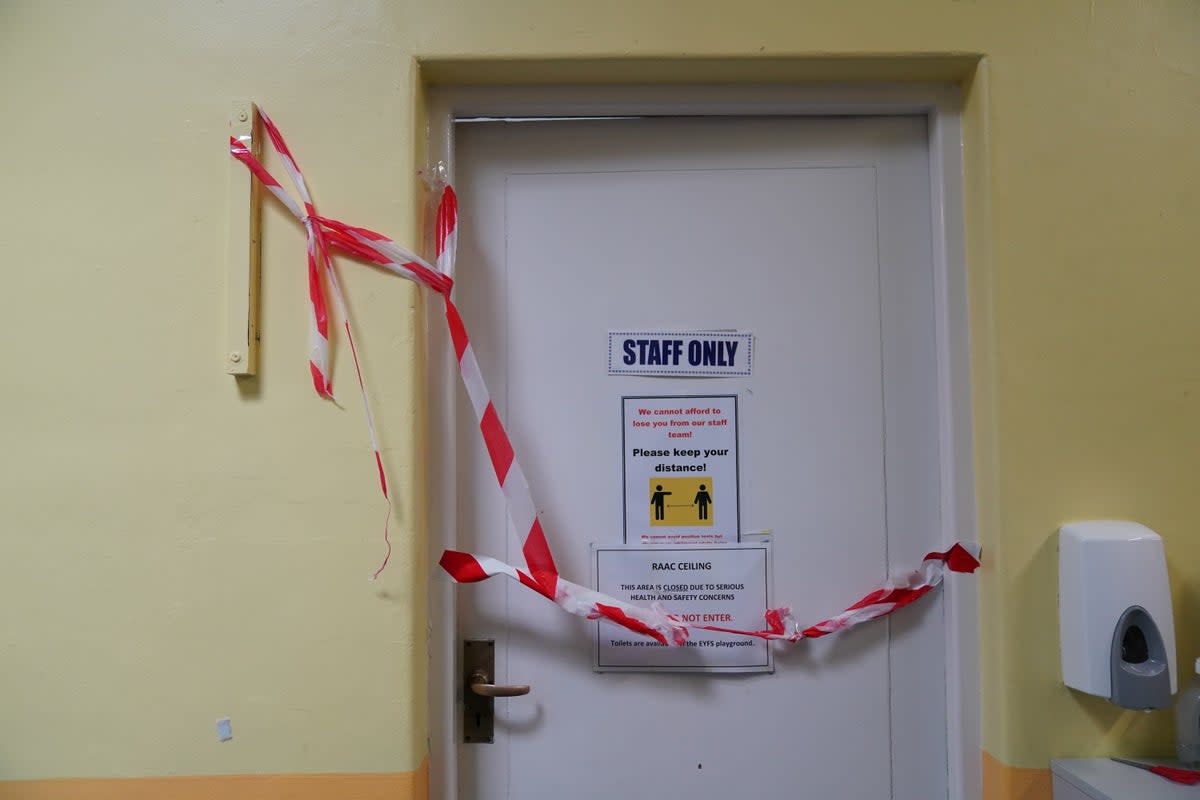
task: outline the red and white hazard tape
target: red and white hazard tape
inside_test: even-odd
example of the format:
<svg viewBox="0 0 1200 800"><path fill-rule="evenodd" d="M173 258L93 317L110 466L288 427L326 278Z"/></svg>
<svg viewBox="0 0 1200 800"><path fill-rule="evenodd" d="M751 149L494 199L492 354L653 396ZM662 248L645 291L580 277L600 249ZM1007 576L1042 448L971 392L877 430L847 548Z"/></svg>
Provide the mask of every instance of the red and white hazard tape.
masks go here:
<svg viewBox="0 0 1200 800"><path fill-rule="evenodd" d="M230 150L305 227L308 240L308 273L310 304L310 366L315 390L322 398L333 399L329 360L328 314L324 294L325 280L330 284L351 347L382 492L388 498L388 484L376 437L374 423L344 301L331 258L332 247L432 289L443 297L447 322L465 390L468 394L494 471L516 531L522 532L521 549L526 567L522 570L489 557L447 550L438 563L457 583L476 582L502 574L541 594L570 613L592 619L605 619L669 645L683 645L691 628L794 642L843 630L893 612L917 600L941 583L945 571L972 573L979 565L979 549L959 543L944 552L929 553L918 569L894 583L886 584L836 616L803 628L786 608L770 609L765 614L766 629L749 631L686 623L657 603L645 608L598 593L559 576L527 482L506 431L492 402L461 317L451 298L458 223L456 195L448 184L443 190L436 216L436 265L432 265L382 234L317 215L302 174L278 129L264 112L261 117L274 150L278 153L303 203L297 203L241 142L231 136ZM387 565L386 556L375 576Z"/></svg>
<svg viewBox="0 0 1200 800"><path fill-rule="evenodd" d="M633 605L559 578L555 595L551 599L568 612L591 619L606 619L669 645L680 645L687 641L689 628L773 640L797 641L829 635L892 613L914 602L942 583L945 572L973 573L979 566L979 547L957 543L946 551L928 553L919 568L895 581L889 581L834 617L806 626L799 623L788 607L769 609L764 614L766 627L757 631L685 622L656 602L648 608ZM439 564L459 583L478 582L499 574L530 585L529 576L517 569L495 559L446 550Z"/></svg>
<svg viewBox="0 0 1200 800"><path fill-rule="evenodd" d="M382 235L317 215L301 171L280 132L266 113L262 112L261 117L269 138L302 202L298 203L254 156L244 143L230 136L231 154L245 165L251 172L304 225L307 236L307 272L310 302L309 365L314 387L320 397L333 401L332 378L329 367L328 313L323 284L328 280L341 316L354 363L381 491L388 507L384 528L385 556L371 579L376 578L387 566L392 550L388 533L391 511L388 482L380 452L376 430L344 298L331 257L331 246L437 290L448 297L452 281L422 260Z"/></svg>

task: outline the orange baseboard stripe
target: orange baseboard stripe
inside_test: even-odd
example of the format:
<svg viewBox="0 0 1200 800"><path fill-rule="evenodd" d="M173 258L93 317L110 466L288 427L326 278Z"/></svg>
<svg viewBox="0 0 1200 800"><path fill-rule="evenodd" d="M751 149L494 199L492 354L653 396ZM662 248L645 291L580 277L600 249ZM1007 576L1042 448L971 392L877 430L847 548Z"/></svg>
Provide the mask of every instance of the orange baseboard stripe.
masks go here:
<svg viewBox="0 0 1200 800"><path fill-rule="evenodd" d="M1052 784L1050 769L1022 768L1011 767L1004 764L984 750L982 754L983 800L1052 800Z"/></svg>
<svg viewBox="0 0 1200 800"><path fill-rule="evenodd" d="M0 781L0 800L211 800L216 797L225 800L426 800L428 793L428 762L412 772L394 773L336 773L194 776L125 778L78 778L8 781Z"/></svg>

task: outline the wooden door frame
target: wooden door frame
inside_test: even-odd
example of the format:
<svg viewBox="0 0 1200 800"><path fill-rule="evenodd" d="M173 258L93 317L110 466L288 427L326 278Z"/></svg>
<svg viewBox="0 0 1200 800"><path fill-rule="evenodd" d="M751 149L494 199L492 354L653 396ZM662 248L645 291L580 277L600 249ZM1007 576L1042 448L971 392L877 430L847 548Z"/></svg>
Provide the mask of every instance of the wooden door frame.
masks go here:
<svg viewBox="0 0 1200 800"><path fill-rule="evenodd" d="M715 116L922 115L928 119L938 405L941 539L944 543L973 538L977 527L973 451L965 229L961 92L956 84L896 84L691 86L679 85L470 87L430 88L427 99L430 164L441 164L453 180L455 120L476 117L504 118L646 116ZM978 586L974 580L949 580L943 584L947 629L946 672L948 795L955 800L975 800L981 796L981 694ZM431 302L427 309L429 541L425 551L432 556L456 545L455 401L459 379L439 306ZM457 790L455 588L431 559L428 602L430 800L458 800Z"/></svg>

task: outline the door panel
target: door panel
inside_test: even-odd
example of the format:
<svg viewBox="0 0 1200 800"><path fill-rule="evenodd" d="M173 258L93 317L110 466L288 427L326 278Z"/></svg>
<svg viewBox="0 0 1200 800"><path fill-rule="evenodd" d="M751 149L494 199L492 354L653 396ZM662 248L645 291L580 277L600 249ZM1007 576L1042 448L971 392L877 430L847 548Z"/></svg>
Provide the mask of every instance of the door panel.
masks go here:
<svg viewBox="0 0 1200 800"><path fill-rule="evenodd" d="M896 568L910 568L939 543L936 385L925 120L914 118L806 119L709 119L459 124L456 147L462 222L456 293L483 371L528 478L561 573L576 582L588 582L588 543L622 540L620 396L644 394L739 394L742 531L774 530L774 598L812 622L838 612ZM946 796L945 646L939 593L891 618L825 639L779 646L773 675L733 676L592 673L593 622L572 617L509 581L497 580L458 589L459 636L497 639L497 681L532 684L530 696L497 701L496 744L459 746L461 798L686 796L703 799L788 790L795 797L933 798ZM737 328L756 334L754 375L735 379L667 379L606 375L606 332L618 328ZM459 398L459 548L520 563L520 549L465 399Z"/></svg>

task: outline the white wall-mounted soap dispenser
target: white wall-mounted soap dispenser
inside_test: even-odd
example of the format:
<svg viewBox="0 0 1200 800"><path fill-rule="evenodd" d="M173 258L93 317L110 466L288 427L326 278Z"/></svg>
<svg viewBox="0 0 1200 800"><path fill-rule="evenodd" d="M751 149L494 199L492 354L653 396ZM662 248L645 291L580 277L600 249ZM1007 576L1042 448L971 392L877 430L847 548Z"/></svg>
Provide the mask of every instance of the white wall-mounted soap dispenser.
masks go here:
<svg viewBox="0 0 1200 800"><path fill-rule="evenodd" d="M1118 706L1142 710L1167 707L1176 689L1175 661L1176 657L1175 632L1165 556L1161 537L1141 524L1122 521L1090 521L1066 524L1059 531L1059 601L1062 673L1066 686L1106 698Z"/></svg>

